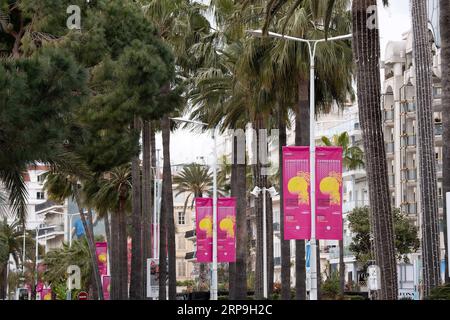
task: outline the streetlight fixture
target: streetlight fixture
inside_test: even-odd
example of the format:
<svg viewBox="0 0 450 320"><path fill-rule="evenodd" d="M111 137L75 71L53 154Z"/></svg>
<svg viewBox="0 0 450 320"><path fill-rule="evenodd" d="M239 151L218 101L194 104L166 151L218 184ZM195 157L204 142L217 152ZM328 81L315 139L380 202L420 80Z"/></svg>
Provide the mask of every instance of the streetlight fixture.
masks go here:
<svg viewBox="0 0 450 320"><path fill-rule="evenodd" d="M311 237L310 241L311 245L311 255L310 259L311 281L310 300L317 300L317 267L316 258L317 254L316 235L315 191L315 112L315 60L317 44L332 41L347 40L352 38L352 34L343 35L334 37L313 40L309 40L280 34L272 32L267 32L269 37L305 43L307 43L310 57L310 177L311 211ZM247 33L256 37L264 37L262 30L247 30Z"/></svg>
<svg viewBox="0 0 450 320"><path fill-rule="evenodd" d="M264 298L268 298L268 281L267 258L267 232L266 209L266 192L268 192L272 198L278 195L278 193L274 187L267 188L265 187L261 188L256 185L251 192L257 199L262 191L263 201L262 199L263 205L263 218L262 216L263 224L263 280L264 278L263 285L263 294Z"/></svg>
<svg viewBox="0 0 450 320"><path fill-rule="evenodd" d="M214 142L213 153L213 218L213 223L212 227L213 235L213 251L212 272L210 288L210 300L218 300L218 276L217 241L217 201L218 197L217 186L217 147L216 132L216 128L212 128L212 138ZM209 126L209 124L202 122L181 118L169 118L174 121L204 126Z"/></svg>

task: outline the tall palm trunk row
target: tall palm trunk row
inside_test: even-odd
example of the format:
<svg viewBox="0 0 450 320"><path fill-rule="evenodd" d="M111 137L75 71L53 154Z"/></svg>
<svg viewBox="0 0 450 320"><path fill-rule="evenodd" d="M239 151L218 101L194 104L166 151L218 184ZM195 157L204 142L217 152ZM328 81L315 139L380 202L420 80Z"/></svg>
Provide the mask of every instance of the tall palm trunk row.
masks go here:
<svg viewBox="0 0 450 320"><path fill-rule="evenodd" d="M413 49L415 65L416 83L417 123L419 143L418 142L420 192L422 223L422 251L424 270L424 295L427 296L433 288L439 285L440 277L440 256L437 189L434 135L433 106L432 83L432 68L431 49L428 34L428 21L427 6L425 1L412 0L411 4L413 31Z"/></svg>
<svg viewBox="0 0 450 320"><path fill-rule="evenodd" d="M450 3L446 0L440 0L440 9L441 53L442 81L442 102L443 110L442 114L443 128L443 141L450 141ZM450 146L448 143L444 143L443 148L443 195L450 191ZM447 241L447 228L444 228L444 237L446 252L446 265L448 266L450 262L449 257L449 244ZM446 271L446 283L450 282L448 273ZM444 225L447 226L448 221L446 220L446 216L444 213ZM447 212L448 209L444 200L444 212Z"/></svg>
<svg viewBox="0 0 450 320"><path fill-rule="evenodd" d="M370 195L371 224L374 237L375 259L381 271L381 289L379 293L379 298L393 300L397 299L397 276L394 240L393 217L391 206L387 175L387 167L382 120L380 96L381 96L381 83L379 70L380 48L379 30L375 27L370 27L370 17L367 12L368 8L377 5L376 0L356 0L352 2L353 32L353 55L357 70L357 91L360 121L363 133L366 162L366 168Z"/></svg>

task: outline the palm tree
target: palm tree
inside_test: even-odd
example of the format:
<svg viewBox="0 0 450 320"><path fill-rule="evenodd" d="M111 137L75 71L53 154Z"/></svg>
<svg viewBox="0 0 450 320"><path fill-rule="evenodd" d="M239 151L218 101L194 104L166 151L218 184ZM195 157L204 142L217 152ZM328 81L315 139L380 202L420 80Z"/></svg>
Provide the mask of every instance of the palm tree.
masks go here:
<svg viewBox="0 0 450 320"><path fill-rule="evenodd" d="M90 175L85 167L80 166L76 172L59 170L56 167L47 173L44 188L48 192L49 199L60 203L64 202L67 198L72 198L76 203L85 232L88 245L89 246L91 262L93 267L93 275L99 299L103 300L103 296L100 273L98 267L96 255L92 221L88 225L88 215L85 211L85 207L82 201L80 177L87 179ZM91 211L89 207L87 211Z"/></svg>
<svg viewBox="0 0 450 320"><path fill-rule="evenodd" d="M131 169L129 165L125 165L108 171L100 178L96 180L96 187L94 191L88 195L93 206L99 214L107 216L111 211L111 235L109 244L111 255L111 300L123 300L128 298L128 280L127 247L127 213L131 212L132 190L132 180Z"/></svg>
<svg viewBox="0 0 450 320"><path fill-rule="evenodd" d="M368 9L377 7L377 0L356 0L352 3L353 37L353 55L357 65L358 103L361 109L359 113L363 131L364 146L366 153L367 172L369 183L370 199L377 199L377 201L371 201L372 223L376 255L376 260L381 269L382 287L380 294L380 299L397 299L397 279L394 246L393 223L393 216L390 204L385 151L379 96L380 92L379 58L380 54L379 41L379 30L371 24L372 16L368 14ZM290 1L284 0L273 0L268 3L264 31L267 31L274 17ZM330 28L335 1L329 1L327 5L327 14L324 20L326 33ZM289 21L296 9L304 4L307 0L300 0L293 3L286 17L286 23ZM317 2L313 2L313 8L318 9ZM244 2L251 2L251 0L244 0ZM386 5L388 1L382 1Z"/></svg>
<svg viewBox="0 0 450 320"><path fill-rule="evenodd" d="M193 163L185 166L179 174L173 178L173 182L175 186L176 193L175 196L182 194L186 194L186 198L184 206L184 211L186 209L190 198L191 200L191 207L192 209L195 198L202 198L205 193L211 194L212 184L212 175L208 168L199 164ZM202 263L200 265L200 279L199 288L207 288L208 281L206 264Z"/></svg>
<svg viewBox="0 0 450 320"><path fill-rule="evenodd" d="M347 132L341 133L343 134L333 136L332 141L327 137L322 137L322 141L325 146L339 146L343 148L343 164L346 170L354 170L360 166L364 165L363 156L363 151L357 146L351 146L349 136ZM344 240L339 240L339 274L340 294L344 296L345 284L345 274L344 251Z"/></svg>
<svg viewBox="0 0 450 320"><path fill-rule="evenodd" d="M17 268L25 263L22 259L23 249L23 235L24 237L23 225L20 220L16 220L9 225L6 217L0 223L0 300L4 300L8 293L6 291L8 278L7 277L7 270L10 257L12 257L15 263ZM25 234L26 238L26 247L31 248L33 241L28 232ZM29 252L25 254L27 256Z"/></svg>
<svg viewBox="0 0 450 320"><path fill-rule="evenodd" d="M132 220L131 228L132 248L131 269L132 269L130 281L129 296L131 300L142 300L144 296L143 279L143 272L142 229L142 199L141 188L142 184L141 177L141 168L139 156L137 153L132 159L131 164L132 186ZM140 134L142 130L142 119L137 116L134 117L133 129Z"/></svg>
<svg viewBox="0 0 450 320"><path fill-rule="evenodd" d="M191 201L191 209L193 206L195 198L201 197L205 194L212 195L212 174L207 166L201 165L196 163L192 163L184 166L181 172L176 175L173 180L174 185L177 192L174 197L176 197L184 193L186 196L184 207L184 211L186 209L190 199Z"/></svg>
<svg viewBox="0 0 450 320"><path fill-rule="evenodd" d="M450 78L450 66L449 68L450 59L450 5L448 1L440 0L441 49L442 85L443 89L442 98L442 102L443 110L442 114L443 122L443 141L445 141L443 147L443 193L444 195L450 192L450 146L447 141L450 141ZM447 224L448 222L444 213L444 233L446 253L446 265L448 266L450 262L449 257L449 244L447 241ZM450 282L448 274L446 272L446 283ZM447 212L448 208L446 208L446 203L444 200L444 212Z"/></svg>
<svg viewBox="0 0 450 320"><path fill-rule="evenodd" d="M436 168L434 142L433 105L432 82L432 66L431 51L429 39L428 26L427 4L423 1L411 0L412 19L413 29L413 51L415 59L417 112L417 122L419 145L418 151L419 155L419 172L421 184L420 194L422 213L422 248L424 268L424 295L428 296L431 290L438 286L440 282L440 250L437 189Z"/></svg>

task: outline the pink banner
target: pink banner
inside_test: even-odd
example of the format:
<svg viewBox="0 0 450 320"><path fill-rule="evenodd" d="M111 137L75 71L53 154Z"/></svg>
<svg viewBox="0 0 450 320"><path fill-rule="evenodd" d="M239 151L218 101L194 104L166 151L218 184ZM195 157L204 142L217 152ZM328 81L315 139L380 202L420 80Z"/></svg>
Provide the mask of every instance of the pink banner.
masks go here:
<svg viewBox="0 0 450 320"><path fill-rule="evenodd" d="M316 235L317 239L326 240L343 240L342 203L342 164L343 152L341 147L316 147L316 179L315 183L316 187Z"/></svg>
<svg viewBox="0 0 450 320"><path fill-rule="evenodd" d="M96 242L96 251L97 259L100 275L101 276L106 275L108 274L107 267L107 243L105 242Z"/></svg>
<svg viewBox="0 0 450 320"><path fill-rule="evenodd" d="M218 219L217 242L217 251L218 259L218 263L235 262L236 260L236 198L219 198L217 203L218 207L217 212Z"/></svg>
<svg viewBox="0 0 450 320"><path fill-rule="evenodd" d="M49 289L42 289L41 294L41 300L52 300L52 291L49 287Z"/></svg>
<svg viewBox="0 0 450 320"><path fill-rule="evenodd" d="M210 198L195 198L196 210L196 225L197 247L197 262L206 263L212 262L212 226L213 222L212 218L213 210L213 200Z"/></svg>
<svg viewBox="0 0 450 320"><path fill-rule="evenodd" d="M294 147L283 147L283 192L284 224L284 240L290 240L301 239L306 240L311 238L311 213L310 190L310 174L309 147L302 147L296 146Z"/></svg>
<svg viewBox="0 0 450 320"><path fill-rule="evenodd" d="M103 276L102 279L102 284L104 300L110 300L111 281L111 277L109 276Z"/></svg>

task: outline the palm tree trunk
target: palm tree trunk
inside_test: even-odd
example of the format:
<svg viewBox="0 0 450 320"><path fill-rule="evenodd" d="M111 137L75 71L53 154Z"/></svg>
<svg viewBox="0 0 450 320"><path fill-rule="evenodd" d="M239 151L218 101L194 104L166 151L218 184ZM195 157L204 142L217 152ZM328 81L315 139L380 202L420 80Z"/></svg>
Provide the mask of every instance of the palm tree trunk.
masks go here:
<svg viewBox="0 0 450 320"><path fill-rule="evenodd" d="M317 285L317 299L320 300L321 300L321 294L322 276L321 268L320 249L320 240L316 240L317 253L316 257L317 275L317 280L318 278Z"/></svg>
<svg viewBox="0 0 450 320"><path fill-rule="evenodd" d="M119 253L119 233L118 229L119 223L118 219L119 215L116 211L111 216L111 233L109 245L111 256L110 254L111 278L111 290L110 294L111 300L119 300L120 284Z"/></svg>
<svg viewBox="0 0 450 320"><path fill-rule="evenodd" d="M3 262L1 266L0 264L0 300L5 300L7 295L7 290L6 292L8 279L7 274L7 269L9 261L9 258L4 264Z"/></svg>
<svg viewBox="0 0 450 320"><path fill-rule="evenodd" d="M267 236L266 234L267 244L267 278L268 298L270 298L273 293L274 283L274 243L273 239L274 235L273 222L273 215L272 198L267 194L266 201L266 206L267 210L266 219L266 224L267 228L266 230Z"/></svg>
<svg viewBox="0 0 450 320"><path fill-rule="evenodd" d="M295 141L296 146L309 146L310 142L310 121L309 100L308 79L300 78L298 86L298 108L296 113ZM306 300L306 272L305 249L305 240L295 240L295 259L296 281L296 300Z"/></svg>
<svg viewBox="0 0 450 320"><path fill-rule="evenodd" d="M282 147L287 145L286 123L282 112L280 109L279 118L279 170L279 174L280 206L280 220L281 242L281 300L291 300L291 265L290 240L284 240L284 209L283 196L284 192L282 180L283 174L283 166Z"/></svg>
<svg viewBox="0 0 450 320"><path fill-rule="evenodd" d="M439 285L440 281L440 261L439 226L437 188L434 135L433 106L432 83L432 67L431 50L429 40L427 6L425 1L411 0L413 32L413 51L415 64L416 78L417 123L419 144L418 142L419 163L420 195L422 212L422 248L424 272L424 293L427 297L431 290Z"/></svg>
<svg viewBox="0 0 450 320"><path fill-rule="evenodd" d="M143 266L148 266L147 265L147 259L151 258L152 254L151 237L152 223L151 225L152 213L152 193L151 182L152 178L151 143L151 125L150 121L144 121L143 134L143 197L142 201L143 209ZM147 280L146 273L147 268L143 267L144 297L146 297Z"/></svg>
<svg viewBox="0 0 450 320"><path fill-rule="evenodd" d="M163 169L163 183L165 187L163 194L163 207L165 211L165 215L167 224L167 238L168 264L169 286L169 300L176 300L176 262L175 239L175 227L173 209L172 173L171 171L170 148L170 120L166 114L161 123L163 146L163 156L164 160Z"/></svg>
<svg viewBox="0 0 450 320"><path fill-rule="evenodd" d="M93 267L93 278L95 286L96 291L99 299L103 301L103 293L101 279L97 261L95 246L91 232L91 230L87 222L86 215L83 208L82 209L80 197L78 191L78 185L75 183L72 188L75 201L76 202L85 233L86 240L89 248L91 262Z"/></svg>
<svg viewBox="0 0 450 320"><path fill-rule="evenodd" d="M131 270L130 288L129 295L130 299L135 300L143 299L143 266L142 264L143 260L142 241L142 214L141 191L141 172L139 155L135 155L132 160L132 191L133 195L132 208L132 247ZM133 128L137 133L141 133L142 126L141 121L137 116L135 116Z"/></svg>
<svg viewBox="0 0 450 320"><path fill-rule="evenodd" d="M341 240L339 242L339 281L340 295L343 296L345 292L345 272L344 253L344 242L345 241Z"/></svg>
<svg viewBox="0 0 450 320"><path fill-rule="evenodd" d="M116 248L117 256L117 270L118 274L117 278L118 284L117 289L118 299L123 300L127 300L128 298L129 287L128 286L129 282L128 265L128 249L127 216L125 207L127 199L127 186L121 186L121 190L119 190L119 205L117 213L117 224L116 228L117 236L117 250Z"/></svg>
<svg viewBox="0 0 450 320"><path fill-rule="evenodd" d="M231 177L231 197L238 197L237 183L236 185L237 178L236 174L237 164L237 137L235 136L233 137L232 154ZM229 263L229 300L235 300L236 278L236 262L232 263Z"/></svg>
<svg viewBox="0 0 450 320"><path fill-rule="evenodd" d="M262 194L257 198L255 200L255 208L256 230L256 255L255 278L255 299L262 299L263 297L264 276L263 271L263 215L262 208L263 210ZM256 144L256 163L253 168L254 185L261 188L266 187L267 179L262 173L262 165L261 160L259 157L261 145L260 129L264 129L263 118L261 116L255 121L256 141L252 142Z"/></svg>
<svg viewBox="0 0 450 320"><path fill-rule="evenodd" d="M366 12L371 5L376 9L377 0L356 0L352 2L353 42L353 55L357 69L357 84L359 112L362 129L366 159L366 168L370 195L371 225L374 237L375 259L381 271L381 289L379 295L381 299L397 300L397 277L393 220L387 174L387 167L381 111L381 83L379 69L380 52L379 31L377 27L369 25L371 16Z"/></svg>
<svg viewBox="0 0 450 320"><path fill-rule="evenodd" d="M236 206L236 261L234 299L239 300L247 300L247 267L248 245L247 213L247 200L246 196L247 192L246 169L245 159L242 164L236 161L235 175L236 175L235 184L237 201ZM236 155L240 152L245 152L245 139L243 139L243 145L241 146L237 145L234 151ZM242 147L243 147L243 150L237 150Z"/></svg>
<svg viewBox="0 0 450 320"><path fill-rule="evenodd" d="M450 3L446 0L440 0L441 48L441 57L442 79L442 104L443 110L442 114L443 126L443 183L442 181L444 197L448 191L450 192L450 132ZM447 240L447 225L446 212L450 209L446 207L446 201L444 201L444 237L446 257L446 266L448 267L450 262L449 257L449 244ZM445 282L449 283L450 281L448 272L445 272Z"/></svg>
<svg viewBox="0 0 450 320"><path fill-rule="evenodd" d="M106 240L109 245L111 242L111 228L109 214L110 213L106 212L103 218L104 220L105 228Z"/></svg>

